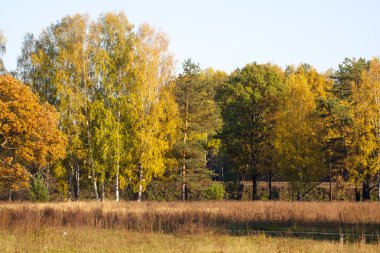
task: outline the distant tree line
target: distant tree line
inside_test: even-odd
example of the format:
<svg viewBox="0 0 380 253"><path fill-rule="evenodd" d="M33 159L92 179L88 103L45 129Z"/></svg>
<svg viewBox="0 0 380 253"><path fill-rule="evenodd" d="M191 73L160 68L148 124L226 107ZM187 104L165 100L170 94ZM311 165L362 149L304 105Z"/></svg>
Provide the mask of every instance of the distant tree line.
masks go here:
<svg viewBox="0 0 380 253"><path fill-rule="evenodd" d="M104 13L95 22L85 15L67 16L45 28L37 38L32 34L26 34L15 71L8 72L4 67L1 57L5 51L5 38L0 34L0 134L0 187L12 193L21 189L29 189L30 194L22 197L38 200L48 200L51 195L56 199L114 199L191 200L231 198L242 199L245 181L252 181L252 200L258 199L258 181L266 181L268 186L268 199L274 199L273 181L288 181L295 200L302 200L322 182L350 182L355 188L355 200L369 200L373 189L380 200L379 157L380 153L380 59L346 58L337 69L320 73L310 65L289 66L284 70L273 64L251 63L228 74L211 68L202 70L199 65L188 59L183 64L183 72L175 76L173 55L169 52L167 36L146 24L135 28L123 13ZM230 185L235 193L227 195Z"/></svg>

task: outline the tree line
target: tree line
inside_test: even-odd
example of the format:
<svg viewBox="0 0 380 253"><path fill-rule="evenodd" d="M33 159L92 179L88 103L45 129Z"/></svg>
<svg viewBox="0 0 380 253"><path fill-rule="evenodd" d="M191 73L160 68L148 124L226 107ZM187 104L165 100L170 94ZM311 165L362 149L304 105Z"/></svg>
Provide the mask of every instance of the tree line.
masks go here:
<svg viewBox="0 0 380 253"><path fill-rule="evenodd" d="M268 198L273 199L273 181L289 181L295 199L301 200L322 182L341 181L354 184L356 200L369 200L372 189L377 189L377 195L380 200L379 156L380 148L380 59L347 58L334 70L321 73L308 64L291 65L283 69L273 64L251 63L230 73L203 68L189 59L183 62L183 73L176 75L174 69L174 57L169 50L169 42L166 35L145 24L135 28L123 13L104 13L94 22L86 15L67 16L45 28L38 36L26 34L15 71L7 71L0 60L0 187L8 190L11 199L12 192L27 188L30 193L28 198L47 200L50 195L65 199L128 199L181 200L218 199L226 197L225 183L232 182L236 189L232 198L242 199L243 181L250 180L252 184L252 200L258 199L258 181L265 181L268 185ZM0 35L0 57L5 51L5 39Z"/></svg>

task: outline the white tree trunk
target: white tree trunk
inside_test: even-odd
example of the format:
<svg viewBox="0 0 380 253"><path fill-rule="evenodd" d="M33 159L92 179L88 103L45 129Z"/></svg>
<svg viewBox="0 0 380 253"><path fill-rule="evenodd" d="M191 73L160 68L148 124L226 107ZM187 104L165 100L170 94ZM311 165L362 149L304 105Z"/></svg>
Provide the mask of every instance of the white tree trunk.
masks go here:
<svg viewBox="0 0 380 253"><path fill-rule="evenodd" d="M143 175L142 168L141 164L138 164L139 181L139 188L137 202L141 202L142 196L143 184L142 186Z"/></svg>
<svg viewBox="0 0 380 253"><path fill-rule="evenodd" d="M119 202L119 164L117 163L116 179L116 190L115 188L116 196L116 201Z"/></svg>

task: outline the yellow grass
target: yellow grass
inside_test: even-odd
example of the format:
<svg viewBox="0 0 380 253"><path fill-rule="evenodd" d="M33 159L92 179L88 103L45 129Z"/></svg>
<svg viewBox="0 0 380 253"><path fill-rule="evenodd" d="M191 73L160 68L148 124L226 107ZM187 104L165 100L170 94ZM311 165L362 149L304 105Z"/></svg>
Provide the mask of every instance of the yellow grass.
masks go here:
<svg viewBox="0 0 380 253"><path fill-rule="evenodd" d="M317 252L339 252L344 253L357 252L370 253L380 252L380 246L376 244L346 243L342 245L338 242L305 240L288 238L276 238L266 237L262 235L256 236L232 236L205 234L199 235L174 235L132 232L126 230L110 229L84 228L46 228L38 230L29 230L0 231L0 252L135 252L153 253L170 252L251 252L264 252L268 253L275 252L290 252L288 253L306 252L310 253Z"/></svg>
<svg viewBox="0 0 380 253"><path fill-rule="evenodd" d="M338 202L305 202L301 203L289 202L238 202L224 201L222 202L193 202L189 203L173 202L104 202L30 203L26 202L14 203L0 203L0 252L179 252L380 252L378 238L366 244L358 238L347 237L343 246L336 238L308 236L301 239L286 234L281 237L271 237L262 230L280 230L354 233L370 233L378 237L380 230L380 204L376 202L368 203ZM234 233L239 230L243 233Z"/></svg>

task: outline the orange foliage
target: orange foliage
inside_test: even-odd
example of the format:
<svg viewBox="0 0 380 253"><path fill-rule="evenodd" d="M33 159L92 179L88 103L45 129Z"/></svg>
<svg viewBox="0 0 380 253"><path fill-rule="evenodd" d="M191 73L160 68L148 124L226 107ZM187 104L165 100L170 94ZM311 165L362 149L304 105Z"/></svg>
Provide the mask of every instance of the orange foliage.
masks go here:
<svg viewBox="0 0 380 253"><path fill-rule="evenodd" d="M29 88L9 75L0 76L0 185L4 187L15 189L27 185L29 174L27 168L36 170L40 170L45 168L55 160L64 158L65 154L66 139L62 132L58 129L58 120L59 116L54 107L48 104L40 104L38 97Z"/></svg>

